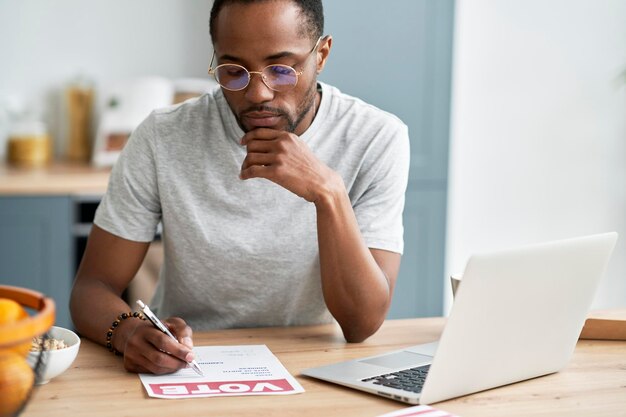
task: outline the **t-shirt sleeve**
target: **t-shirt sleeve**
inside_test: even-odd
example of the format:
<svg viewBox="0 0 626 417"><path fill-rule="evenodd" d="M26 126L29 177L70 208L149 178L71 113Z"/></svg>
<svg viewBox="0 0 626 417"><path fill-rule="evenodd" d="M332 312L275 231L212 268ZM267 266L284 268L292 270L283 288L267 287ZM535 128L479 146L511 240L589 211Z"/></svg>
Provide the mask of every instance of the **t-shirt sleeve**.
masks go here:
<svg viewBox="0 0 626 417"><path fill-rule="evenodd" d="M364 164L367 168L360 180L362 184L362 189L353 205L354 212L366 245L370 248L382 249L402 254L404 248L403 231L403 214L408 177L410 157L408 130L405 124L399 123L394 133L380 139L373 145L368 161Z"/></svg>
<svg viewBox="0 0 626 417"><path fill-rule="evenodd" d="M161 209L158 186L156 153L155 148L155 118L154 113L135 129L124 148L111 173L107 191L96 212L94 223L101 228L115 235L132 241L149 242L153 240L161 217Z"/></svg>

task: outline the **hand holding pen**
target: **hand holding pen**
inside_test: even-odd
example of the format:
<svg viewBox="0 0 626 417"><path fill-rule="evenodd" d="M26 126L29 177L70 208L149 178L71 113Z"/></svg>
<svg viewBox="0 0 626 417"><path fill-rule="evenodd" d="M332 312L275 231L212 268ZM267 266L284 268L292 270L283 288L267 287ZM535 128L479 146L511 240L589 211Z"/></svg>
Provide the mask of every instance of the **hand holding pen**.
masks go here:
<svg viewBox="0 0 626 417"><path fill-rule="evenodd" d="M145 317L158 329L167 335L172 339L178 342L176 338L169 330L160 320L150 309L147 305L140 300L137 300L137 303L142 311ZM203 373L196 361L193 359L191 360L187 360L188 364L197 374L202 376Z"/></svg>

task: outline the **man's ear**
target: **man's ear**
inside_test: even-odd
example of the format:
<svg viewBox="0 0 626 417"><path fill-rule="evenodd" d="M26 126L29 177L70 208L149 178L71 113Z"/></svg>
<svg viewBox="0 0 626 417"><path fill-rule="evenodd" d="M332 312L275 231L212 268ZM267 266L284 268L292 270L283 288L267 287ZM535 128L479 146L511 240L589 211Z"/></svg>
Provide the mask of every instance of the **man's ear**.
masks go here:
<svg viewBox="0 0 626 417"><path fill-rule="evenodd" d="M317 74L321 73L324 67L329 56L332 45L332 36L327 34L320 42L320 46L318 47L317 58Z"/></svg>

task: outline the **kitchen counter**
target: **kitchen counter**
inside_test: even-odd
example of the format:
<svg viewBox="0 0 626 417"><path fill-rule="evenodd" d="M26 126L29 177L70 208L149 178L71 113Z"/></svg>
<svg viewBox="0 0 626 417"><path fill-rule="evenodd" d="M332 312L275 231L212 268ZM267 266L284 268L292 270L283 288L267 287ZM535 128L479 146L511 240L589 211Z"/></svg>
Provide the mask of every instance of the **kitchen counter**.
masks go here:
<svg viewBox="0 0 626 417"><path fill-rule="evenodd" d="M21 195L63 195L94 194L101 195L105 193L111 168L96 168L83 163L56 162L46 166L34 168L10 166L4 163L0 164L0 196Z"/></svg>

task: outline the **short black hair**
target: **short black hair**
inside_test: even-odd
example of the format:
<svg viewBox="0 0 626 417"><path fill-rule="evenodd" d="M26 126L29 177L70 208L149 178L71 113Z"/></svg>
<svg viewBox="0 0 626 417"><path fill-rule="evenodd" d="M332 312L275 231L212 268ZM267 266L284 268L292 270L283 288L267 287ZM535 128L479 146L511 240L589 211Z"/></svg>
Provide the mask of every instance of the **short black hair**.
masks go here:
<svg viewBox="0 0 626 417"><path fill-rule="evenodd" d="M324 27L324 17L322 0L289 0L296 4L300 9L305 22L302 32L305 36L307 34L315 41L323 35ZM271 0L214 0L210 16L210 34L213 40L215 40L215 24L219 13L224 6L237 3L248 4Z"/></svg>

